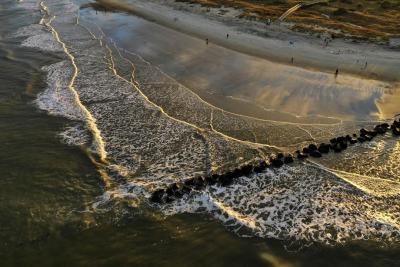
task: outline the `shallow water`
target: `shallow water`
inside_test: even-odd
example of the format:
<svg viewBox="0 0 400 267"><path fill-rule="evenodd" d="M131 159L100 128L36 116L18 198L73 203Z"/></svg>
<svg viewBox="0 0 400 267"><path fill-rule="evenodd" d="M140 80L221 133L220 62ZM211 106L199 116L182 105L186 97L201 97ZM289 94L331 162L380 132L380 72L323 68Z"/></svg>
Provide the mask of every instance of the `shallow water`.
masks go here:
<svg viewBox="0 0 400 267"><path fill-rule="evenodd" d="M263 158L280 149L287 150L313 140L324 140L341 133L348 133L373 122L353 122L314 124L291 124L286 121L262 120L222 110L217 101L211 105L199 99L190 89L198 93L208 88L190 88L191 78L182 74L165 54L149 59L134 37L129 36L131 46L119 49L124 43L115 36L102 36L113 23L104 24L104 16L119 23L120 19L145 22L138 18L119 14L97 14L98 22L94 11L82 10L77 22L78 6L68 1L45 1L41 11L36 1L18 3L6 0L0 10L2 25L9 25L1 28L1 64L5 70L1 74L1 164L1 252L5 266L52 266L56 265L95 266L121 265L126 266L193 266L322 266L394 266L399 260L399 187L399 141L387 135L367 145L355 146L339 157L332 155L314 163L307 163L241 178L236 184L226 188L208 187L204 191L192 194L175 203L161 207L149 205L146 197L154 188L203 173L225 170L256 158ZM53 29L65 47L54 41L49 29ZM206 76L209 72L191 69ZM43 16L45 25L37 25ZM99 29L94 23L107 27ZM70 87L71 77L76 78Z"/></svg>
<svg viewBox="0 0 400 267"><path fill-rule="evenodd" d="M330 73L296 67L290 63L292 55L296 61L296 46L288 47L287 56L287 64L278 63L236 52L214 44L210 41L209 45L203 40L186 35L132 15L100 12L85 9L80 12L84 17L98 24L120 47L131 51L135 51L211 103L237 113L250 115L267 119L303 122L310 122L310 115L314 122L318 120L312 116L318 116L319 122L333 122L327 118L359 120L372 119L394 116L389 113L382 115L380 109L385 108L385 101L376 105L393 88L397 88L396 84L368 79L340 73L338 77ZM135 10L138 1L122 1L125 7L130 4L130 9ZM241 33L231 32L228 40L233 40ZM359 65L366 59L361 57L352 64ZM343 63L339 59L338 68Z"/></svg>

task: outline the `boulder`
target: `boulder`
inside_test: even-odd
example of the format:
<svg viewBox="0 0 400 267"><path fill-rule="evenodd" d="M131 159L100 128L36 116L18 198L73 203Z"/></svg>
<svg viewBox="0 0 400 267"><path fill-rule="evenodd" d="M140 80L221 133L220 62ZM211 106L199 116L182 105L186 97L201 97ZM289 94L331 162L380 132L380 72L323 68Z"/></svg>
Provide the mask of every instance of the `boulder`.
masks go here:
<svg viewBox="0 0 400 267"><path fill-rule="evenodd" d="M319 151L315 150L311 151L309 155L312 157L317 158L323 157L322 156L322 155Z"/></svg>
<svg viewBox="0 0 400 267"><path fill-rule="evenodd" d="M275 158L271 160L271 163L273 167L277 168L282 167L284 163L283 162L281 159Z"/></svg>
<svg viewBox="0 0 400 267"><path fill-rule="evenodd" d="M362 136L358 137L357 140L361 143L365 142L367 140Z"/></svg>
<svg viewBox="0 0 400 267"><path fill-rule="evenodd" d="M155 191L151 194L150 201L154 202L155 203L162 203L164 195L165 195L165 190L163 189L159 189Z"/></svg>
<svg viewBox="0 0 400 267"><path fill-rule="evenodd" d="M339 147L343 150L347 149L348 145L347 147L347 142L342 142L338 143Z"/></svg>
<svg viewBox="0 0 400 267"><path fill-rule="evenodd" d="M398 136L400 136L400 127L393 127L392 130L393 135Z"/></svg>
<svg viewBox="0 0 400 267"><path fill-rule="evenodd" d="M358 142L357 139L351 138L349 141L350 144L356 144Z"/></svg>
<svg viewBox="0 0 400 267"><path fill-rule="evenodd" d="M318 148L318 151L321 153L329 153L329 151L330 149L328 144L322 143L321 143Z"/></svg>
<svg viewBox="0 0 400 267"><path fill-rule="evenodd" d="M303 153L298 150L296 152L298 160L299 159L304 159L308 157L308 155Z"/></svg>
<svg viewBox="0 0 400 267"><path fill-rule="evenodd" d="M219 179L220 184L223 186L227 186L231 184L232 184L233 180L229 173L227 174L221 175Z"/></svg>
<svg viewBox="0 0 400 267"><path fill-rule="evenodd" d="M290 155L285 156L284 158L284 162L285 164L289 164L294 162L293 157L293 156L289 154Z"/></svg>
<svg viewBox="0 0 400 267"><path fill-rule="evenodd" d="M331 145L331 149L336 153L340 153L342 150L340 147L339 143L338 143L334 145Z"/></svg>
<svg viewBox="0 0 400 267"><path fill-rule="evenodd" d="M312 151L317 150L317 146L314 144L310 144L308 147L309 150Z"/></svg>

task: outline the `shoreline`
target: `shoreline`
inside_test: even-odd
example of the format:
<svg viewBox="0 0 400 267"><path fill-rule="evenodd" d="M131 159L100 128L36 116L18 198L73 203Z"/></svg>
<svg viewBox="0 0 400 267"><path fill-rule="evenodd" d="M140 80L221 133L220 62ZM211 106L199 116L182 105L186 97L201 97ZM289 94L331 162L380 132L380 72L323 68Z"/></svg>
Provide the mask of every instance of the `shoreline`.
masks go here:
<svg viewBox="0 0 400 267"><path fill-rule="evenodd" d="M273 25L270 29L263 29L267 35L278 35L278 37L265 37L249 32L251 30L256 31L260 30L256 26L252 27L231 19L227 19L223 22L219 21L204 13L200 14L175 9L183 3L171 3L170 1L158 0L145 1L139 0L132 2L117 3L112 0L97 0L99 4L118 10L134 14L161 25L205 40L209 39L210 44L214 44L246 54L285 64L292 65L290 58L294 58L293 65L312 70L321 70L333 74L338 67L341 72L376 80L395 82L400 81L396 70L400 69L400 53L375 44L367 43L361 43L353 44L341 39L334 39L327 48L317 42L322 40L311 35L292 32L282 26ZM190 10L191 5L183 4ZM366 61L368 67L364 69Z"/></svg>
<svg viewBox="0 0 400 267"><path fill-rule="evenodd" d="M62 89L76 89L78 100L82 102L95 119L107 147L110 159L109 168L105 168L106 174L113 175L115 165L110 163L121 163L122 169L133 176L124 175L123 179L109 179L115 187L104 188L104 194L94 199L97 202L89 202L95 210L120 200L136 204L145 191L156 184L170 184L204 172L208 172L241 165L247 159L258 160L270 152L264 146L262 150L249 147L250 141L245 143L223 134L214 135L227 126L221 123L228 122L226 114L219 115L219 124L217 120L218 111L205 110L211 117L205 117L204 121L209 124L214 133L170 116L129 79L132 72L122 73L122 62L113 58L126 59L121 51L110 48L76 20L74 9L65 12L68 2L61 7L57 1L42 7L44 11L49 10L44 24L52 29L57 42L61 37L63 52L69 57L71 65L58 65L60 73L64 74L65 69L75 67L76 75L66 75L68 79ZM193 194L171 210L160 209L166 216L190 212L205 211L223 224L235 222L240 227L250 225L250 233L261 238L273 238L281 240L292 240L333 244L368 238L378 238L390 241L395 240L393 234L399 228L396 221L385 222L385 227L376 228L375 212L395 206L365 190L358 190L349 182L329 170L330 165L325 168L318 168L314 165L300 165L280 170L270 170L258 175L242 177L242 183L223 190L208 188L206 194ZM286 139L278 128L282 127L292 135L294 128L290 130L283 125L277 126L276 133L270 138L275 141L274 136L281 138L287 143ZM329 233L336 224L338 234L332 237ZM298 220L306 213L310 221ZM199 106L189 105L200 115ZM294 210L293 205L297 203L305 203ZM59 78L63 77L52 73L50 77ZM398 210L388 210L389 216ZM347 169L339 165L344 174ZM130 67L142 65L135 62ZM359 153L361 159L366 153ZM341 203L350 203L347 207ZM150 69L151 74L157 69ZM270 211L270 204L275 203ZM371 161L370 154L366 160ZM51 23L54 17L54 27ZM105 60L92 61L101 58Z"/></svg>

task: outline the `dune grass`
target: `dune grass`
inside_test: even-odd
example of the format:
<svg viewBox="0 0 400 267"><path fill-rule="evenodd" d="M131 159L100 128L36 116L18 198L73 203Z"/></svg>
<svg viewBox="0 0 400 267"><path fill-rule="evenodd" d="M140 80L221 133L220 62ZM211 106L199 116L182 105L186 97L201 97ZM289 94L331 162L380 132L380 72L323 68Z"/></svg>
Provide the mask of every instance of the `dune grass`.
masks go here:
<svg viewBox="0 0 400 267"><path fill-rule="evenodd" d="M298 31L317 32L329 32L339 37L350 36L356 39L375 40L386 41L390 38L395 37L400 37L400 0L327 0L327 2L300 9L289 16L286 20L294 23L293 29ZM199 4L209 7L234 7L242 10L240 17L251 20L263 21L269 18L275 20L289 8L300 2L297 0L266 0L262 1L248 0L175 0L178 2L186 2Z"/></svg>

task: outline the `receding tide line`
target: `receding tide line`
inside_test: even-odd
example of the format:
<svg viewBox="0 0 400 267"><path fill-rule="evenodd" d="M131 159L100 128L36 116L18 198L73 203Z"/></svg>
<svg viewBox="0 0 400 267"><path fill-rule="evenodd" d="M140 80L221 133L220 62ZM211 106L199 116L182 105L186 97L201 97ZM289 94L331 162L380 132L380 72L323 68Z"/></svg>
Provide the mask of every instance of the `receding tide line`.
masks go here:
<svg viewBox="0 0 400 267"><path fill-rule="evenodd" d="M369 194L374 195L380 197L384 196L399 195L400 193L400 183L389 179L369 176L359 174L355 173L351 173L326 167L318 163L313 161L308 161L316 166L316 167L333 174L340 177L343 180L352 185L358 189Z"/></svg>
<svg viewBox="0 0 400 267"><path fill-rule="evenodd" d="M265 161L258 162L257 165L250 164L241 166L226 173L220 174L215 173L207 176L199 176L185 180L186 181L174 183L165 188L159 189L153 192L150 198L151 201L157 203L167 203L171 202L175 199L181 198L186 194L190 194L192 190L198 190L203 188L208 185L218 184L224 186L229 186L236 179L242 176L246 176L252 173L258 173L263 172L267 167L279 168L286 164L290 164L294 162L294 157L290 154L286 156L280 152L276 157L270 158L269 163ZM348 145L370 141L378 135L384 135L391 129L393 136L400 137L400 121L394 120L392 125L385 123L376 125L372 131L369 131L364 128L360 129L360 136L356 139L347 135L331 139L329 144L322 143L317 146L316 144L311 144L307 147L303 148L302 152L296 150L297 158L301 161L309 157L318 158L322 157L322 154L326 154L333 150L336 154L348 148ZM313 161L310 161L317 167L331 173L360 190L376 196L398 195L400 192L400 183L386 179L366 176L329 169ZM379 186L374 186L374 182L378 182Z"/></svg>
<svg viewBox="0 0 400 267"><path fill-rule="evenodd" d="M144 99L155 107L163 114L167 117L175 121L186 125L192 127L201 132L205 131L204 130L196 125L183 120L181 120L170 115L160 106L155 103L148 98L148 96L143 93L136 84L130 81L119 75L115 67L115 63L114 63L112 51L108 45L106 44L105 46L109 53L111 64L110 68L113 72L115 76L121 79L129 84L138 92L139 92ZM262 143L258 143L249 141L241 140L224 134L214 129L210 123L211 129L211 130L226 139L232 140L237 142L246 144L251 146L260 147L270 147L280 150L283 148L272 145Z"/></svg>
<svg viewBox="0 0 400 267"><path fill-rule="evenodd" d="M102 139L100 130L97 127L95 118L91 114L85 106L81 103L80 98L77 92L74 87L74 84L79 71L77 66L75 62L75 58L68 50L65 43L60 38L59 34L51 24L51 22L55 19L54 15L48 22L42 21L48 28L50 28L53 35L56 40L62 47L64 52L70 60L73 67L73 74L69 83L68 87L74 96L76 102L85 115L88 127L93 134L94 142L97 152L102 162L106 162L107 154L105 147L104 141ZM44 1L40 1L40 5L45 13L50 16L47 6L44 5Z"/></svg>

